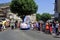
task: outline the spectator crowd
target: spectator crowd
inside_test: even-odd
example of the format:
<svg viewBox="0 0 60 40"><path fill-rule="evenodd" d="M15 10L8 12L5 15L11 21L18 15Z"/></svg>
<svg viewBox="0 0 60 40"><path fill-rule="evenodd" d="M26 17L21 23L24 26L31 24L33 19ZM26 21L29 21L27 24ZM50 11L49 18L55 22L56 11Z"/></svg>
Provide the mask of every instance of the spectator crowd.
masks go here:
<svg viewBox="0 0 60 40"><path fill-rule="evenodd" d="M58 21L48 22L38 22L40 21L32 22L28 23L19 21L18 20L14 21L14 19L10 20L6 20L2 22L2 25L0 25L0 31L3 31L8 28L14 29L18 29L19 28L21 30L35 30L45 32L46 34L50 34L55 33L57 35L59 35L60 31L60 23Z"/></svg>

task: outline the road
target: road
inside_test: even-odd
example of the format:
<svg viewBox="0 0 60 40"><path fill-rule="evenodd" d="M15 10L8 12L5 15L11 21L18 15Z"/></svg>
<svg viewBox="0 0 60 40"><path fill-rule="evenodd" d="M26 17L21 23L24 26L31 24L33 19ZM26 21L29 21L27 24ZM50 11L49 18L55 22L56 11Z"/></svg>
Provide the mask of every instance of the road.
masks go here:
<svg viewBox="0 0 60 40"><path fill-rule="evenodd" d="M60 40L60 38L55 38L51 36L53 35L49 35L42 32L30 30L20 30L16 29L14 30L8 29L2 32L0 32L0 40Z"/></svg>

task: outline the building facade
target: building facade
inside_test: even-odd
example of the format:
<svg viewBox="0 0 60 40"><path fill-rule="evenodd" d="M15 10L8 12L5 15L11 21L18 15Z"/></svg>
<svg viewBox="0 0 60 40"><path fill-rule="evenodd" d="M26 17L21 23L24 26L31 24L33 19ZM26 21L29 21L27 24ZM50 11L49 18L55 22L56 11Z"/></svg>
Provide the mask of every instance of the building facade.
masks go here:
<svg viewBox="0 0 60 40"><path fill-rule="evenodd" d="M0 21L2 20L6 20L5 19L7 16L8 11L9 7L7 6L3 7L0 7Z"/></svg>
<svg viewBox="0 0 60 40"><path fill-rule="evenodd" d="M59 21L60 19L60 0L55 0L55 9L54 7L55 15L55 19L56 17Z"/></svg>
<svg viewBox="0 0 60 40"><path fill-rule="evenodd" d="M3 19L8 18L11 19L13 17L15 19L19 18L22 21L22 19L18 17L16 14L13 13L11 13L10 8L9 6L2 6L2 7L0 7L0 19L1 19L1 16ZM35 22L36 21L36 14L32 14L32 15L30 15L31 22ZM3 16L3 17L2 16Z"/></svg>

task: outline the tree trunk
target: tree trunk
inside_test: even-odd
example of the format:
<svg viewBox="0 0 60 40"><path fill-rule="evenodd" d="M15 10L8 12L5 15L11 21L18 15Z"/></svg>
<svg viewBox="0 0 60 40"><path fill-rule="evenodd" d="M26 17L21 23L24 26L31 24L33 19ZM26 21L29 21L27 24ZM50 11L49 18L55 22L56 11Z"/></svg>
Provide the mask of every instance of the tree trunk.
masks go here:
<svg viewBox="0 0 60 40"><path fill-rule="evenodd" d="M24 22L24 20L25 16L21 15L23 16L20 16L23 22Z"/></svg>

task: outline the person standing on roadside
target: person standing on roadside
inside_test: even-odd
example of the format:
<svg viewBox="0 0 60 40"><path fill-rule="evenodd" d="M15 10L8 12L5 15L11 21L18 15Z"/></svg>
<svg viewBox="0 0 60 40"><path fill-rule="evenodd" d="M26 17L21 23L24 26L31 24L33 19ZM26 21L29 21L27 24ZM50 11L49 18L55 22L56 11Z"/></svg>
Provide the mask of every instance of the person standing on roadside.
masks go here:
<svg viewBox="0 0 60 40"><path fill-rule="evenodd" d="M50 22L49 26L50 24L50 35L52 32L52 22Z"/></svg>
<svg viewBox="0 0 60 40"><path fill-rule="evenodd" d="M11 29L14 29L15 25L15 23L14 19L11 19L10 23Z"/></svg>
<svg viewBox="0 0 60 40"><path fill-rule="evenodd" d="M36 30L38 30L38 22L36 20L35 24L36 26Z"/></svg>
<svg viewBox="0 0 60 40"><path fill-rule="evenodd" d="M2 21L2 26L3 32L6 28L6 20Z"/></svg>
<svg viewBox="0 0 60 40"><path fill-rule="evenodd" d="M37 22L37 27L39 32L40 30L40 24L41 26L40 22Z"/></svg>
<svg viewBox="0 0 60 40"><path fill-rule="evenodd" d="M60 21L59 23L59 26L58 29L60 35Z"/></svg>
<svg viewBox="0 0 60 40"><path fill-rule="evenodd" d="M57 34L56 33L56 21L54 20L52 24L53 33Z"/></svg>
<svg viewBox="0 0 60 40"><path fill-rule="evenodd" d="M18 21L16 19L15 24L15 28L17 28Z"/></svg>
<svg viewBox="0 0 60 40"><path fill-rule="evenodd" d="M49 33L49 23L47 21L46 26L46 31L44 32Z"/></svg>
<svg viewBox="0 0 60 40"><path fill-rule="evenodd" d="M31 27L32 31L34 27L33 24L34 23L31 23Z"/></svg>
<svg viewBox="0 0 60 40"><path fill-rule="evenodd" d="M56 32L57 36L59 34L58 31L59 23L60 22L56 21Z"/></svg>

